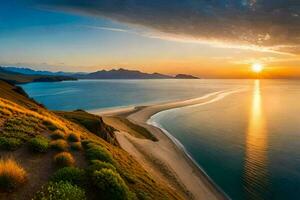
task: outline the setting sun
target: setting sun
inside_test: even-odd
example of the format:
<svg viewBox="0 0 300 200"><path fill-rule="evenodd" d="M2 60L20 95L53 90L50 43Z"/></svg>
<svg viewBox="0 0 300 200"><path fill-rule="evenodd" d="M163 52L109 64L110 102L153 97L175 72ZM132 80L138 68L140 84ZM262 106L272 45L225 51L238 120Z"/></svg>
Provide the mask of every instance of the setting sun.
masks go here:
<svg viewBox="0 0 300 200"><path fill-rule="evenodd" d="M263 66L261 64L255 63L257 64L253 64L252 67L252 71L256 73L260 73L263 69Z"/></svg>

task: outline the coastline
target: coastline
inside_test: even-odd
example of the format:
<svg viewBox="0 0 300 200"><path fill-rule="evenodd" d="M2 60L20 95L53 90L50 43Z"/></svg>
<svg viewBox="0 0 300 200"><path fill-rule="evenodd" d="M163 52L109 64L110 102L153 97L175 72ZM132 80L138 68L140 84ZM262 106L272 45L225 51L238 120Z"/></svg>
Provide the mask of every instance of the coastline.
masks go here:
<svg viewBox="0 0 300 200"><path fill-rule="evenodd" d="M124 124L124 127L121 131L117 132L117 138L122 148L136 158L145 168L152 175L172 188L180 193L186 199L229 199L228 197L193 160L191 156L186 152L183 145L161 127L151 120L159 114L163 114L165 111L173 109L179 109L183 107L203 105L217 101L233 93L244 91L244 89L237 89L233 90L227 90L210 93L201 97L193 99L144 106L125 108L120 108L101 111L102 110L95 110L89 112L103 116L105 122L113 126L121 121L116 121L114 117L120 117L125 118L131 122L145 128L154 136L159 140L155 142L144 138L138 138L130 134L132 130Z"/></svg>

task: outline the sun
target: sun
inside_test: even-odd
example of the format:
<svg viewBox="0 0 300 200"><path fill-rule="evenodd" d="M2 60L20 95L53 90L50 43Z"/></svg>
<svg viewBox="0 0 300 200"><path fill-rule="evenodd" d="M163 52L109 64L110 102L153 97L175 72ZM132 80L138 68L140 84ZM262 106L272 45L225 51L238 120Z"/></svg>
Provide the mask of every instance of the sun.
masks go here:
<svg viewBox="0 0 300 200"><path fill-rule="evenodd" d="M256 64L253 64L251 68L252 68L252 71L256 73L260 73L263 69L263 65L258 63L254 63Z"/></svg>

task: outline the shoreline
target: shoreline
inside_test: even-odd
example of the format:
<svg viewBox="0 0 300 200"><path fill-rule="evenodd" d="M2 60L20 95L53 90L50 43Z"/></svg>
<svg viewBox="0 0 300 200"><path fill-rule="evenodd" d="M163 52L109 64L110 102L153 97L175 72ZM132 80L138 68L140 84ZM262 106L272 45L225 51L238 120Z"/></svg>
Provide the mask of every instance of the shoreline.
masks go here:
<svg viewBox="0 0 300 200"><path fill-rule="evenodd" d="M152 121L157 115L164 114L165 111L182 108L182 107L203 105L217 101L233 93L245 91L245 89L226 90L210 93L198 98L164 103L145 106L141 106L126 108L109 109L109 111L94 110L89 112L103 116L105 121L107 120L110 125L114 126L115 123L120 123L113 120L113 117L124 117L132 123L140 126L148 130L152 135L158 139L157 143L148 139L138 138L129 133L131 128L125 129L117 133L117 138L121 144L121 147L137 159L148 171L159 179L167 184L175 190L180 192L185 198L192 199L230 199L219 186L215 184L205 172L193 159L186 151L184 146L175 138L169 133L157 124Z"/></svg>

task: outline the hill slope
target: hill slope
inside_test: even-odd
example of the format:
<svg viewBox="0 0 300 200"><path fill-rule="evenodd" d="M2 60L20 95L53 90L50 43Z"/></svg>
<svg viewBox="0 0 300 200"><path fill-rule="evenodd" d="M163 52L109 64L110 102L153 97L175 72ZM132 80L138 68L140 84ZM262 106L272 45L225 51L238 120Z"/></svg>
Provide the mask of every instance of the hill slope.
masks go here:
<svg viewBox="0 0 300 200"><path fill-rule="evenodd" d="M66 72L60 71L56 72L48 71L34 70L29 68L21 67L4 67L4 69L8 71L13 72L29 75L38 75L55 76L71 76L75 74L87 74L85 73L78 73Z"/></svg>
<svg viewBox="0 0 300 200"><path fill-rule="evenodd" d="M34 82L53 82L69 80L76 80L76 78L64 76L56 76L38 75L28 75L9 71L2 67L0 67L0 80L8 81L9 82L15 84L27 83Z"/></svg>
<svg viewBox="0 0 300 200"><path fill-rule="evenodd" d="M8 191L4 190L7 185L3 184L2 173L0 169L0 199L31 199L37 191L41 190L45 192L38 194L49 195L49 190L46 190L54 185L47 185L51 179L53 181L53 174L58 172L59 168L58 161L52 159L62 151L71 156L75 161L72 163L74 171L80 172L85 174L79 183L73 180L74 176L61 176L58 178L64 180L71 177L70 184L74 187L78 187L86 193L87 199L99 199L99 197L106 199L112 199L111 195L124 194L121 199L182 199L176 192L151 177L133 157L119 147L111 144L81 125L68 120L42 107L32 100L27 97L23 92L19 92L16 87L0 80L0 155L2 159L8 157L18 162L21 167L25 170L27 175L26 182ZM32 152L32 144L33 138L39 140L43 137L43 141L51 141L51 146L41 153ZM99 162L109 162L114 170L104 169L94 171L90 177L89 173L95 159ZM57 191L66 192L62 187ZM103 186L103 180L107 181ZM105 186L106 190L100 190ZM121 192L110 192L115 190ZM73 148L75 145L80 148ZM98 179L99 175L103 178ZM59 149L59 144L62 149Z"/></svg>

